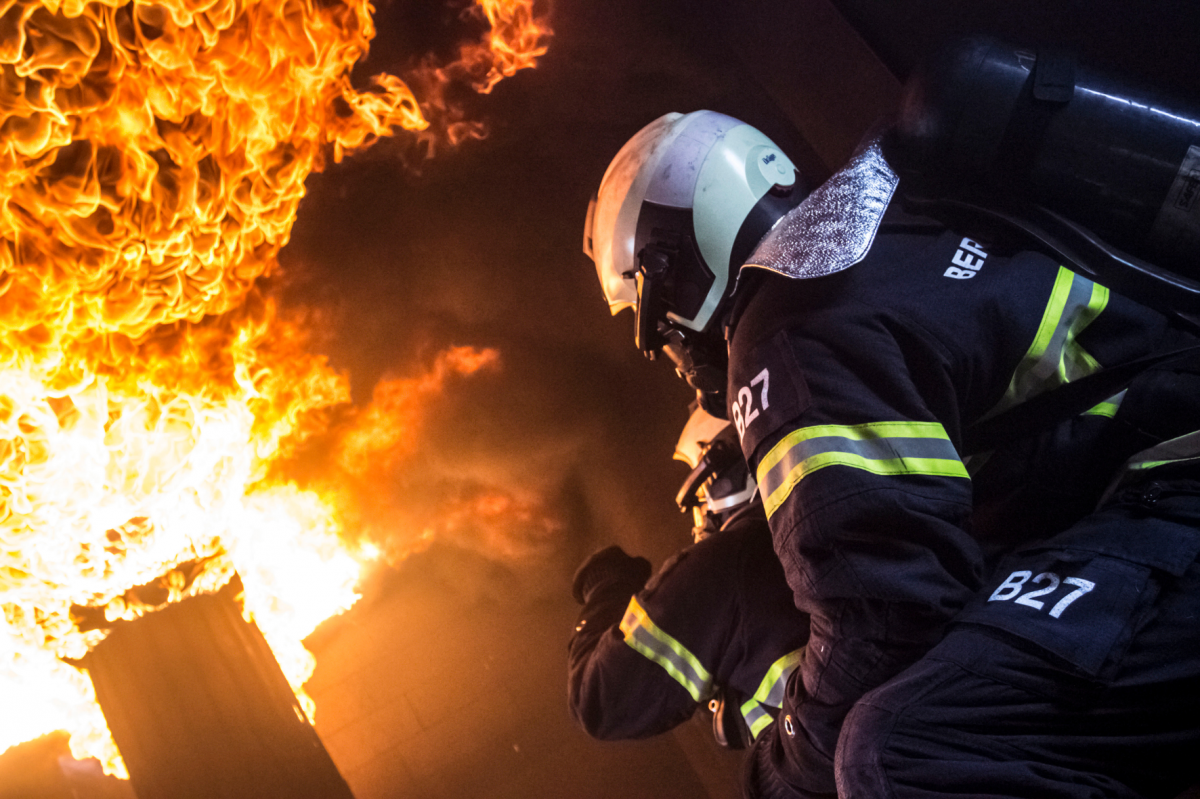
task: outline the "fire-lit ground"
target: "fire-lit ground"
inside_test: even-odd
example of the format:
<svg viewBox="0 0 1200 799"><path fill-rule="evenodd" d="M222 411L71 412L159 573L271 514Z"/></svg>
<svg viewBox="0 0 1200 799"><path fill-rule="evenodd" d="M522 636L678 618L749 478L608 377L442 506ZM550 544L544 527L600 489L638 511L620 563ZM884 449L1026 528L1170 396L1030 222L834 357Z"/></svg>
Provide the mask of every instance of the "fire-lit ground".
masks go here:
<svg viewBox="0 0 1200 799"><path fill-rule="evenodd" d="M608 158L638 126L666 110L711 107L745 117L779 140L816 177L828 167L791 126L805 123L779 74L791 74L786 31L772 29L762 52L755 52L753 32L707 27L688 3L557 0L549 17L556 33L539 65L497 85L488 97L465 99L464 119L485 120L489 137L438 154L415 175L400 164L404 143L384 143L310 178L283 261L284 308L307 311L313 347L348 375L355 402L366 406L380 378L418 379L448 346L491 348L499 353L497 367L449 377L440 391L428 393L404 440L403 456L360 519L388 540L431 547L393 568L379 565L366 578L363 601L307 639L318 665L307 687L316 704L316 728L359 799L493 797L733 797L738 757L715 749L700 722L649 742L601 745L573 728L565 709L565 644L576 612L566 588L574 565L593 547L615 541L658 562L687 540L687 522L670 504L683 468L669 461L687 393L663 364L646 364L633 352L629 317L609 318L579 244L583 211ZM379 3L379 33L362 74L397 71L431 39L451 53L453 13L422 12L407 4ZM852 146L859 106L873 106L852 91L825 109L843 128L806 131L827 153ZM120 786L73 776L76 799L119 794ZM0 781L0 797L70 796L53 790L8 794ZM807 78L797 78L796 96L812 94Z"/></svg>

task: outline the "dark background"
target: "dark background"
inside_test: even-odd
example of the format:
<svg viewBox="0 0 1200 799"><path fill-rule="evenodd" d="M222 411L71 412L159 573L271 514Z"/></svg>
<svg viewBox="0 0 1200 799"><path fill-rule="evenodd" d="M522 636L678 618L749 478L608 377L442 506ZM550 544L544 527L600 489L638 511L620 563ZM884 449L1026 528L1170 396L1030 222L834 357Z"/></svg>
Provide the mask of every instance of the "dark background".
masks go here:
<svg viewBox="0 0 1200 799"><path fill-rule="evenodd" d="M366 403L380 377L415 375L446 345L496 347L502 369L451 381L412 434L418 446L378 496L400 545L426 528L438 531L431 548L369 575L360 605L322 626L309 641L319 663L309 689L317 702L317 729L358 798L733 797L739 757L712 744L703 714L676 732L647 742L595 743L573 727L565 704L565 650L576 610L568 594L571 571L589 551L613 541L658 563L689 540L689 523L671 501L687 469L670 459L690 394L665 363L648 363L633 350L631 314L610 318L591 264L580 250L584 212L610 158L635 131L664 112L712 108L753 123L784 148L813 184L841 165L872 121L895 107L901 82L921 58L955 35L984 31L1028 46L1044 42L1071 47L1090 63L1133 75L1181 96L1200 97L1200 8L1189 2L874 0L760 0L720 3L709 0L556 0L544 9L555 32L539 65L500 83L489 96L459 96L468 115L486 122L490 134L413 166L411 141L402 135L311 177L277 283L287 307L309 312L320 349L351 378L356 403ZM375 18L380 32L360 73L403 72L424 52L451 57L457 39L478 30L443 3L380 0ZM492 489L533 500L539 513L505 520L438 522L454 502Z"/></svg>

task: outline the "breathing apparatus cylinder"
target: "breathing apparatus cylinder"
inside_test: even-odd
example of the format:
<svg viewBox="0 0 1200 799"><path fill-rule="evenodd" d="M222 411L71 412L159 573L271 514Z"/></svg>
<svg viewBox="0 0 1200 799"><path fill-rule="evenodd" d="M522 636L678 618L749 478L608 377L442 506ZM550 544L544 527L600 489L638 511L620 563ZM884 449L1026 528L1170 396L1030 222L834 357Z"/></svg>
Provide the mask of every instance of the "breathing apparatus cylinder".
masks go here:
<svg viewBox="0 0 1200 799"><path fill-rule="evenodd" d="M937 192L951 185L977 185L1004 196L1018 197L1046 207L1086 227L1115 246L1167 268L1195 276L1200 269L1200 110L1090 69L1063 53L1045 50L1034 53L989 38L975 37L960 41L918 70L907 83L889 155L905 183Z"/></svg>

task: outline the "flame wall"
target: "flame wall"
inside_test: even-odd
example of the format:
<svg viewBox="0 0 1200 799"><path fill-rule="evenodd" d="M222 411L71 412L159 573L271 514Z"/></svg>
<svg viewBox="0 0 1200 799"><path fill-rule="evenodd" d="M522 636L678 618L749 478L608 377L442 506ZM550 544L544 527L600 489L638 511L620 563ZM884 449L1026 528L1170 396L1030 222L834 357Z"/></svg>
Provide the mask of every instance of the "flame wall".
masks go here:
<svg viewBox="0 0 1200 799"><path fill-rule="evenodd" d="M352 604L360 563L372 553L344 544L333 484L304 489L276 469L350 399L346 378L309 350L304 326L281 315L261 287L291 233L308 175L400 128L415 132L428 126L410 89L395 75L377 75L367 91L351 86L351 73L375 32L366 0L171 0L163 2L0 1L0 603L6 623L0 627L0 749L52 729L68 729L76 757L97 756L113 771L121 768L84 675L69 664L103 636L104 621L131 617L185 596L215 590L237 572L245 583L245 601L297 690L312 669L312 659L299 642L322 619ZM507 1L486 10L495 35L520 11ZM484 77L491 83L520 66L507 56L490 61Z"/></svg>

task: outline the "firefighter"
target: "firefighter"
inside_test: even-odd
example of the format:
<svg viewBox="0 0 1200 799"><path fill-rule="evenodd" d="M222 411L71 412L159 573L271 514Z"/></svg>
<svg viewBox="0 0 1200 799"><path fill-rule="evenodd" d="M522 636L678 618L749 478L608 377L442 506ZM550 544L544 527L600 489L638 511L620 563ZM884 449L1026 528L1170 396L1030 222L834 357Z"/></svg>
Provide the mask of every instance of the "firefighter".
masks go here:
<svg viewBox="0 0 1200 799"><path fill-rule="evenodd" d="M811 617L811 636L785 694L780 720L755 741L747 774L747 794L754 797L1172 796L1193 776L1188 757L1200 742L1200 572L1200 475L1197 471L1200 376L1177 362L1145 370L1127 389L1047 428L1001 437L967 458L967 444L978 423L1091 374L1194 341L1156 313L1062 267L1003 228L973 217L948 224L903 212L884 137L870 136L844 168L807 196L787 156L752 126L713 111L662 116L631 139L610 164L588 214L584 250L593 258L611 310L635 309L635 344L647 354L665 353L711 411L728 413L759 487L777 552L797 607Z"/></svg>
<svg viewBox="0 0 1200 799"><path fill-rule="evenodd" d="M795 669L800 649L807 639L807 619L792 605L790 593L771 547L771 539L756 488L743 461L731 426L696 408L681 437L675 456L694 467L677 498L681 508L695 510L695 543L670 558L652 578L650 563L613 545L594 554L579 567L574 583L574 596L584 606L569 646L569 701L573 715L590 735L604 740L641 738L664 732L688 720L701 704L713 712L713 734L721 745L740 750L774 721L788 675Z"/></svg>

